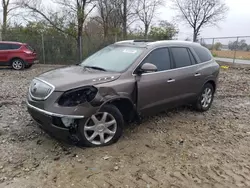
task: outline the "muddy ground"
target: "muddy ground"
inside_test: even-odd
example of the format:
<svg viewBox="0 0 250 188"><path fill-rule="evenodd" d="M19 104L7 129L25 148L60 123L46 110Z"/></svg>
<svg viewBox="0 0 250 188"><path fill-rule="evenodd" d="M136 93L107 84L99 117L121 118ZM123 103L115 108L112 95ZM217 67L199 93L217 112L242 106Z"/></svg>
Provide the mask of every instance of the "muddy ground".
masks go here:
<svg viewBox="0 0 250 188"><path fill-rule="evenodd" d="M30 80L35 76L52 68L37 65L28 70L19 72L5 69L0 69L0 188L49 188L60 187L64 188L73 187L79 188L106 187L143 187L147 188L156 187L185 187L189 188L204 187L250 187L250 69L239 69L231 68L227 70L221 70L219 86L214 103L210 111L201 114L185 107L173 110L145 119L141 125L131 125L126 128L124 135L119 142L111 146L100 148L79 148L62 143L52 138L39 129L26 111L25 98Z"/></svg>

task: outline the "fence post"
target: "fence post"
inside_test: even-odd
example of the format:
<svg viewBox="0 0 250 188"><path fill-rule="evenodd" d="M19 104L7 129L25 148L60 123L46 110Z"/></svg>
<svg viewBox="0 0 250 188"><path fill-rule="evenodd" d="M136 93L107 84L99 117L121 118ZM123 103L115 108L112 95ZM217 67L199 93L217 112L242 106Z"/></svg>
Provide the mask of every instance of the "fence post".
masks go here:
<svg viewBox="0 0 250 188"><path fill-rule="evenodd" d="M79 62L83 61L82 60L83 51L83 47L82 44L83 46L82 40L82 36L80 36L80 42L79 40L80 46L79 45L80 50L79 48L80 53L79 51L79 57L80 61Z"/></svg>
<svg viewBox="0 0 250 188"><path fill-rule="evenodd" d="M117 32L115 32L115 42L117 42Z"/></svg>
<svg viewBox="0 0 250 188"><path fill-rule="evenodd" d="M0 30L0 40L1 42L3 38L2 35L2 27Z"/></svg>
<svg viewBox="0 0 250 188"><path fill-rule="evenodd" d="M212 54L214 50L214 43L215 39L213 37L212 46Z"/></svg>
<svg viewBox="0 0 250 188"><path fill-rule="evenodd" d="M233 63L235 63L236 58L236 54L238 46L239 37L237 37L236 44L235 48L234 55Z"/></svg>
<svg viewBox="0 0 250 188"><path fill-rule="evenodd" d="M44 40L44 36L42 32L42 44L43 58L43 63L46 64L45 55L45 49Z"/></svg>

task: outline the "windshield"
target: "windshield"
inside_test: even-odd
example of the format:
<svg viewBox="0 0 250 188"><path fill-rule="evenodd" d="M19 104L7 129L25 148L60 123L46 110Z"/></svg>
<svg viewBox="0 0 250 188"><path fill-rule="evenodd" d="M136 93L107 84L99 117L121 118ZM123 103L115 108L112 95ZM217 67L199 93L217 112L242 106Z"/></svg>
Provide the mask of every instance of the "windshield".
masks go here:
<svg viewBox="0 0 250 188"><path fill-rule="evenodd" d="M121 72L128 68L144 50L143 48L132 47L120 46L108 46L95 53L89 57L81 63L81 66L97 68L109 71L117 72Z"/></svg>

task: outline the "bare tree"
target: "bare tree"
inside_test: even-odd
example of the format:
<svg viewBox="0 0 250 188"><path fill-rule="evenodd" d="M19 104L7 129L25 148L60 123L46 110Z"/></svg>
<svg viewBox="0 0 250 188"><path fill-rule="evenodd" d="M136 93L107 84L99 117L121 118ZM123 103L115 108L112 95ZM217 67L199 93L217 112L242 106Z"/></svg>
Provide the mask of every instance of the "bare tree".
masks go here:
<svg viewBox="0 0 250 188"><path fill-rule="evenodd" d="M104 27L104 35L106 36L107 31L109 28L116 29L121 29L118 27L122 27L121 28L123 39L127 39L127 32L128 28L135 20L135 11L134 13L135 0L97 0L97 4L99 16Z"/></svg>
<svg viewBox="0 0 250 188"><path fill-rule="evenodd" d="M127 14L128 10L127 3L128 5L128 0L123 0L123 5L122 18L123 32L123 38L126 39L127 37Z"/></svg>
<svg viewBox="0 0 250 188"><path fill-rule="evenodd" d="M147 38L148 36L149 29L153 19L156 15L156 12L159 7L163 4L163 1L161 0L137 0L137 4L135 12L141 22L143 22L144 26L144 37Z"/></svg>
<svg viewBox="0 0 250 188"><path fill-rule="evenodd" d="M80 60L81 60L82 52L81 38L83 34L83 27L86 19L95 7L96 5L92 3L96 0L53 0L54 3L60 7L55 11L51 10L47 11L44 7L41 7L41 4L35 0L22 0L20 4L22 7L28 10L44 19L52 26L58 30L75 38L77 42L79 53ZM69 26L65 28L65 25ZM72 30L69 29L69 27L72 28ZM89 8L87 11L87 7Z"/></svg>
<svg viewBox="0 0 250 188"><path fill-rule="evenodd" d="M122 18L119 9L121 1L119 0L98 0L97 5L98 12L99 14L97 18L97 21L103 26L103 30L104 38L106 38L107 37L109 32L112 31L113 33L114 29L116 31L121 28L122 20Z"/></svg>
<svg viewBox="0 0 250 188"><path fill-rule="evenodd" d="M174 4L174 6L179 12L179 16L181 20L185 20L193 29L193 41L196 42L201 30L201 28L211 25L215 25L220 21L224 19L226 14L228 10L228 8L225 3L221 0L173 0Z"/></svg>
<svg viewBox="0 0 250 188"><path fill-rule="evenodd" d="M127 32L129 25L135 21L134 17L135 15L135 14L133 10L134 6L135 6L136 0L120 0L121 2L119 12L120 10L120 14L122 19L122 27L123 39L126 39L127 37Z"/></svg>
<svg viewBox="0 0 250 188"><path fill-rule="evenodd" d="M3 38L4 38L6 33L8 22L8 18L11 12L14 12L12 11L18 8L18 7L15 1L13 0L2 0L2 6L3 18L2 33Z"/></svg>

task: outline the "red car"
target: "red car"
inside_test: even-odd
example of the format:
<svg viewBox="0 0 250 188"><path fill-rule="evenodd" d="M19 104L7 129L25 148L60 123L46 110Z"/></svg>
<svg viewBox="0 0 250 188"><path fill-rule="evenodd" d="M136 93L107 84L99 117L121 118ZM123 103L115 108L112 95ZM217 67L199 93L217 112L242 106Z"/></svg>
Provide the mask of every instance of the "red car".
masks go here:
<svg viewBox="0 0 250 188"><path fill-rule="evenodd" d="M14 69L16 70L20 70L26 68L30 68L33 64L38 62L37 57L37 55L34 49L31 48L28 44L16 42L11 42L1 41L0 44L0 66L10 66Z"/></svg>

